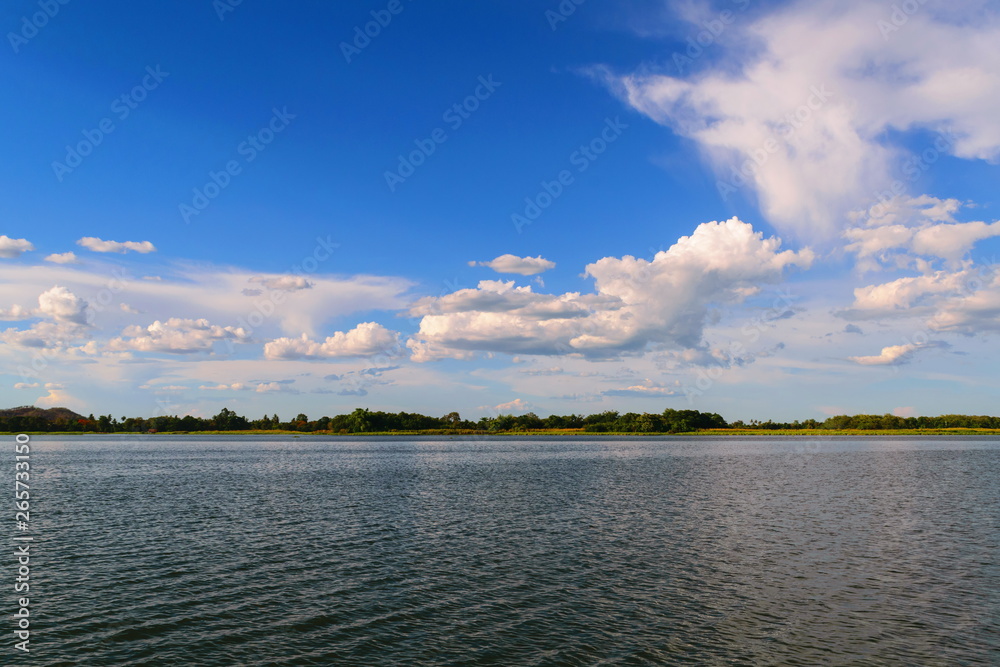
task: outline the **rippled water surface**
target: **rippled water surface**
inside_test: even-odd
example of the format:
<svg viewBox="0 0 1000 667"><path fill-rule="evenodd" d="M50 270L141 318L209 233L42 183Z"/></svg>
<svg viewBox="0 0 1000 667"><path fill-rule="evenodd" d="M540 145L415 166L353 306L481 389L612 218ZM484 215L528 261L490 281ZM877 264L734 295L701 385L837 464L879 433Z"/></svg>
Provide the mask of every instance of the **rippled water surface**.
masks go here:
<svg viewBox="0 0 1000 667"><path fill-rule="evenodd" d="M1000 665L1000 441L991 438L773 439L634 438L493 440L429 439L212 438L156 436L141 438L32 438L32 665L642 665L646 664L789 665ZM12 459L2 473L12 489Z"/></svg>

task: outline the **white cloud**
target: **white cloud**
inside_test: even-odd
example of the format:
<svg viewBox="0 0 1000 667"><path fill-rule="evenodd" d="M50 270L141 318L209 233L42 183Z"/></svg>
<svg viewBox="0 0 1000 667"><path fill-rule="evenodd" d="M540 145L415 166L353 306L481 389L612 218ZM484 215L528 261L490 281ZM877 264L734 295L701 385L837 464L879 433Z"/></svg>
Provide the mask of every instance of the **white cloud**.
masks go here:
<svg viewBox="0 0 1000 667"><path fill-rule="evenodd" d="M87 324L87 303L81 298L65 287L57 285L38 296L39 307L36 312L43 316L52 318L58 322L69 322L77 324Z"/></svg>
<svg viewBox="0 0 1000 667"><path fill-rule="evenodd" d="M925 227L916 232L913 240L912 249L919 254L941 257L950 261L956 262L966 255L978 241L991 237L1000 236L1000 221L990 224L980 221L975 221L966 223L950 224L942 224Z"/></svg>
<svg viewBox="0 0 1000 667"><path fill-rule="evenodd" d="M886 314L892 311L907 311L915 306L927 303L928 297L958 294L965 286L971 275L968 271L951 272L938 271L928 275L905 277L885 283L856 288L854 292L854 308L863 311L873 311L878 314Z"/></svg>
<svg viewBox="0 0 1000 667"><path fill-rule="evenodd" d="M881 351L878 355L866 356L854 356L848 358L858 364L867 366L874 365L896 365L904 363L910 360L916 351L936 347L944 347L941 343L933 342L935 343L918 344L912 343L883 347Z"/></svg>
<svg viewBox="0 0 1000 667"><path fill-rule="evenodd" d="M643 383L620 389L605 390L601 393L606 396L633 397L645 398L671 396L678 395L675 390L664 386L647 378Z"/></svg>
<svg viewBox="0 0 1000 667"><path fill-rule="evenodd" d="M230 326L225 327L213 325L206 319L193 319L171 318L163 322L157 320L147 327L129 326L123 331L121 336L108 341L108 349L117 351L130 350L145 352L162 352L174 354L187 354L199 352L210 351L216 342L226 340L237 342L248 342L249 335L244 329Z"/></svg>
<svg viewBox="0 0 1000 667"><path fill-rule="evenodd" d="M540 256L534 257L520 257L510 254L503 254L492 260L479 262L473 261L468 262L470 266L482 266L491 268L498 273L515 274L526 276L539 274L555 267L555 263Z"/></svg>
<svg viewBox="0 0 1000 667"><path fill-rule="evenodd" d="M40 322L25 330L10 328L0 333L0 341L12 345L43 350L62 349L78 349L69 347L74 343L85 336L87 330L85 326L70 322L61 322ZM80 352L89 353L93 349L85 346L84 348L78 348Z"/></svg>
<svg viewBox="0 0 1000 667"><path fill-rule="evenodd" d="M235 382L230 384L224 384L224 383L208 386L203 385L198 387L200 390L217 391L244 391L249 390L252 388L243 382Z"/></svg>
<svg viewBox="0 0 1000 667"><path fill-rule="evenodd" d="M964 269L952 272L942 270L927 275L904 277L881 284L871 285L856 289L853 307L840 313L843 317L872 319L883 318L907 318L918 316L924 319L924 327L929 331L976 335L992 331L1000 331L1000 271L991 266L977 266L967 263Z"/></svg>
<svg viewBox="0 0 1000 667"><path fill-rule="evenodd" d="M418 333L408 343L417 362L447 357L467 358L476 351L542 355L573 354L603 359L629 352L641 352L650 344L678 347L698 347L710 305L739 303L764 283L777 283L788 266L808 267L814 257L810 251L780 251L780 241L754 232L751 226L736 219L699 225L691 236L682 238L667 250L657 253L652 261L626 256L622 258L606 257L586 267L586 274L595 280L596 294L567 293L560 295L535 294L529 286L515 287L513 282L482 281L476 289L461 290L444 296L419 299L411 308L411 315L422 316Z"/></svg>
<svg viewBox="0 0 1000 667"><path fill-rule="evenodd" d="M277 382L263 382L256 385L254 391L258 393L299 393L297 389L291 387L289 383Z"/></svg>
<svg viewBox="0 0 1000 667"><path fill-rule="evenodd" d="M144 254L156 251L155 245L148 241L137 242L131 241L122 242L112 241L108 241L95 237L83 237L77 241L77 244L92 251L102 253L125 253L129 251L133 251Z"/></svg>
<svg viewBox="0 0 1000 667"><path fill-rule="evenodd" d="M517 398L511 401L492 406L480 406L479 410L492 410L501 413L515 413L519 412L523 413L531 410L535 407L530 403L520 398Z"/></svg>
<svg viewBox="0 0 1000 667"><path fill-rule="evenodd" d="M0 234L0 258L16 258L25 252L34 250L34 245L25 239L14 239Z"/></svg>
<svg viewBox="0 0 1000 667"><path fill-rule="evenodd" d="M850 360L862 365L886 365L903 362L919 347L914 344L905 344L883 347L879 355L865 356L855 356L849 357Z"/></svg>
<svg viewBox="0 0 1000 667"><path fill-rule="evenodd" d="M956 295L941 299L936 303L937 311L928 323L930 329L941 332L948 332L972 335L1000 331L1000 272L994 268L991 275L981 271L977 273L971 269L954 274L963 287Z"/></svg>
<svg viewBox="0 0 1000 667"><path fill-rule="evenodd" d="M256 276L249 279L248 282L260 284L269 289L283 291L294 291L313 288L313 284L302 276L293 276L284 275L280 276ZM259 291L251 290L244 290L245 295L248 292L256 292L256 294L247 294L251 296L261 293Z"/></svg>
<svg viewBox="0 0 1000 667"><path fill-rule="evenodd" d="M78 262L78 259L74 252L70 251L70 252L51 254L45 257L43 261L59 264L74 264Z"/></svg>
<svg viewBox="0 0 1000 667"><path fill-rule="evenodd" d="M70 348L71 344L88 335L91 329L88 323L88 304L71 290L61 285L56 285L40 293L38 300L38 307L31 310L16 305L7 310L0 310L0 319L13 320L22 320L32 318L42 318L47 321L37 322L27 329L22 330L10 328L0 332L0 341L17 346L50 350L60 348L73 349L86 354L92 354L92 347Z"/></svg>
<svg viewBox="0 0 1000 667"><path fill-rule="evenodd" d="M913 266L926 270L931 262L922 258L943 259L952 267L960 265L961 261L978 241L1000 235L1000 221L989 224L981 221L957 222L953 216L962 206L958 200L937 198L924 195L918 197L899 196L886 201L863 212L856 212L853 217L862 224L845 230L844 238L851 242L845 248L857 255L859 268L869 270L888 267L902 268Z"/></svg>
<svg viewBox="0 0 1000 667"><path fill-rule="evenodd" d="M255 336L267 339L285 335L299 336L303 331L313 337L326 321L347 316L359 311L396 310L406 306L410 299L405 295L414 283L402 278L365 275L350 276L308 275L313 288L290 291L274 291L252 298L234 298L254 274L229 268L193 268L184 264L163 280L150 281L125 273L118 266L103 264L99 260L83 265L59 265L47 263L27 266L0 263L0 306L24 302L24 294L37 294L57 283L96 302L90 312L95 328L113 338L125 325L133 323L134 319L117 305L100 299L111 296L144 313L151 313L160 318L173 317L192 319L208 318L215 323L252 329Z"/></svg>
<svg viewBox="0 0 1000 667"><path fill-rule="evenodd" d="M399 345L399 334L373 322L365 322L346 332L339 331L322 342L312 341L305 333L299 338L278 338L267 343L264 347L264 354L269 359L315 359L345 357L363 357L383 353L388 354Z"/></svg>
<svg viewBox="0 0 1000 667"><path fill-rule="evenodd" d="M42 407L67 407L73 409L83 409L84 402L69 394L61 388L50 388L47 395L39 398L35 401L35 405Z"/></svg>
<svg viewBox="0 0 1000 667"><path fill-rule="evenodd" d="M756 18L733 23L715 48L724 61L711 68L707 59L681 78L642 71L628 76L608 76L609 83L632 107L683 136L693 140L718 172L720 194L728 197L746 181L757 195L764 214L782 230L793 230L801 236L835 235L849 211L873 204L896 176L896 158L907 154L903 144L892 144L892 134L923 130L941 133L921 148L960 158L994 160L1000 157L1000 127L995 118L1000 102L1000 22L995 12L980 11L974 21L960 11L945 17L945 8L922 6L897 34L882 35L877 22L889 20L892 9L878 2L819 0L791 3ZM904 169L899 178L915 181L930 160Z"/></svg>
<svg viewBox="0 0 1000 667"><path fill-rule="evenodd" d="M25 308L16 304L6 309L0 308L0 320L9 321L16 321L28 319L34 316L34 312L30 309Z"/></svg>
<svg viewBox="0 0 1000 667"><path fill-rule="evenodd" d="M14 389L30 389L37 388L41 386L41 384L36 382L32 383L19 382L14 384Z"/></svg>

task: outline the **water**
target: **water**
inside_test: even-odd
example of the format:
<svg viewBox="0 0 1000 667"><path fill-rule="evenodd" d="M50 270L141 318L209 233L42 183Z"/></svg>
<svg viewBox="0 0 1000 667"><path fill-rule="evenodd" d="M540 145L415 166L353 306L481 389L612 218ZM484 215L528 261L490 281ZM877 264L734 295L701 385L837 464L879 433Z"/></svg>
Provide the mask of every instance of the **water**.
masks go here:
<svg viewBox="0 0 1000 667"><path fill-rule="evenodd" d="M772 439L632 438L490 440L153 437L140 438L32 437L32 651L28 665L86 665L971 665L1000 664L1000 440L993 438ZM3 483L12 488L12 464L4 464ZM17 655L6 645L1 662Z"/></svg>

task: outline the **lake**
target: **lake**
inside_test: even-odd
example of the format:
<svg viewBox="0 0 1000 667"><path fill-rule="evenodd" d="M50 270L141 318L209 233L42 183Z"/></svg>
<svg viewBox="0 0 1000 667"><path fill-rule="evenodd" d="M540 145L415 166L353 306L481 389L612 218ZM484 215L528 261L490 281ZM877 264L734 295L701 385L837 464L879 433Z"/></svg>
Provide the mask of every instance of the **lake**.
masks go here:
<svg viewBox="0 0 1000 667"><path fill-rule="evenodd" d="M1000 439L993 437L766 438L639 437L437 438L208 437L159 435L83 437L31 436L31 527L9 535L31 536L31 665L148 665L1000 665ZM6 488L13 488L13 452L2 470ZM17 657L9 620L5 655ZM13 581L16 563L3 567ZM8 587L8 609L17 601Z"/></svg>

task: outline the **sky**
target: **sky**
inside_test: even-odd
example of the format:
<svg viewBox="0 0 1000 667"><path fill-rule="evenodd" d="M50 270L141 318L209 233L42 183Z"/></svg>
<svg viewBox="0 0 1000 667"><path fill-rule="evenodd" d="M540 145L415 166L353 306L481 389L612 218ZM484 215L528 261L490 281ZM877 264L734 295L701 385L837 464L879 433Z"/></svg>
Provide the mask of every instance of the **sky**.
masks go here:
<svg viewBox="0 0 1000 667"><path fill-rule="evenodd" d="M503 413L579 414L699 409L735 419L821 419L834 414L998 414L1000 312L998 161L1000 157L1000 7L990 2L761 1L541 0L318 2L235 0L159 3L14 0L0 8L0 75L7 100L0 108L0 402L123 416L213 415L225 406L249 417L338 414L362 408L475 418Z"/></svg>

